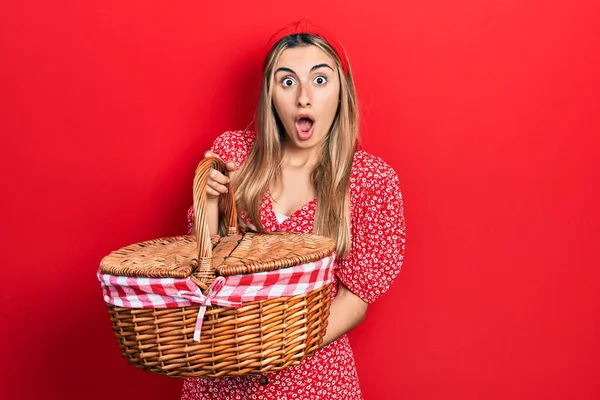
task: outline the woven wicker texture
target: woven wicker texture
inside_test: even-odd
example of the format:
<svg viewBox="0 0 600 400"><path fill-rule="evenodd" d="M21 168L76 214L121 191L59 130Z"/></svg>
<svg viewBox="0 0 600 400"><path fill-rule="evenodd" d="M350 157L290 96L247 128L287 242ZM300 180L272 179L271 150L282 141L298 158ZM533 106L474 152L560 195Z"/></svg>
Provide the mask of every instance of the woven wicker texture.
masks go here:
<svg viewBox="0 0 600 400"><path fill-rule="evenodd" d="M199 307L155 308L133 309L108 305L113 329L122 349L124 357L138 368L177 377L226 377L277 371L300 362L319 348L326 330L331 300L331 283L306 294L244 303L241 308L209 306L204 316L200 343L193 340ZM234 195L231 186L225 201L221 202L222 210L221 218L226 222L228 235L224 237L210 235L206 215L206 186L209 172L211 168L227 173L225 165L219 158L206 158L199 163L194 180L195 235L178 236L147 241L127 246L112 252L101 260L100 271L111 275L130 276L191 278L206 295L209 286L217 275L245 274L278 269L317 261L335 252L335 240L312 234L278 233L268 234L247 233L238 235Z"/></svg>
<svg viewBox="0 0 600 400"><path fill-rule="evenodd" d="M115 275L124 276L163 277L188 278L194 270L197 242L195 236L176 236L148 241L127 246L112 252L102 259L100 266L101 272Z"/></svg>
<svg viewBox="0 0 600 400"><path fill-rule="evenodd" d="M198 307L187 307L163 309L132 309L108 305L115 334L119 339L124 357L138 368L175 377L200 377L211 378L273 372L298 363L319 348L322 341L329 312L330 284L305 295L245 303L241 309L208 306L204 319L200 343L192 340Z"/></svg>

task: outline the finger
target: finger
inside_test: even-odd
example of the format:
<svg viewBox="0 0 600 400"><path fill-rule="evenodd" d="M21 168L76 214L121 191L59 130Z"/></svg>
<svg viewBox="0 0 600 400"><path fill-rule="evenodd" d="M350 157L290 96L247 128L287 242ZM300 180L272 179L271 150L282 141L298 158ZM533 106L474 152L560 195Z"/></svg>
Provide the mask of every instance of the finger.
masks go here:
<svg viewBox="0 0 600 400"><path fill-rule="evenodd" d="M228 188L226 186L219 184L215 182L211 182L208 186L215 192L219 195L224 194L228 192ZM207 190L209 189L207 186Z"/></svg>
<svg viewBox="0 0 600 400"><path fill-rule="evenodd" d="M233 171L237 170L237 166L233 161L229 161L226 163L226 167L228 171Z"/></svg>
<svg viewBox="0 0 600 400"><path fill-rule="evenodd" d="M207 150L204 154L205 159L206 158L210 157L214 157L220 159L221 159L218 155L211 150Z"/></svg>
<svg viewBox="0 0 600 400"><path fill-rule="evenodd" d="M230 179L226 176L220 172L216 170L211 168L209 175L210 178L220 184L224 185L228 183L229 183Z"/></svg>

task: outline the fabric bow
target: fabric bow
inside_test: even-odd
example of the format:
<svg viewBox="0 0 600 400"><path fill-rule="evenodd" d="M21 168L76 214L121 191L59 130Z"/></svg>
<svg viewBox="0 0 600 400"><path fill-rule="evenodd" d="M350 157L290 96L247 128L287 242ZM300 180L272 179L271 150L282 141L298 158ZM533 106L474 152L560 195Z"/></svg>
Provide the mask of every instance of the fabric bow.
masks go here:
<svg viewBox="0 0 600 400"><path fill-rule="evenodd" d="M177 295L189 301L200 305L193 337L194 341L200 342L201 330L204 316L207 307L213 305L228 307L238 308L242 306L242 303L238 301L231 301L226 298L228 297L218 297L219 293L224 286L226 281L224 277L216 277L209 288L207 295L203 295L201 290L198 286L195 291L179 291Z"/></svg>

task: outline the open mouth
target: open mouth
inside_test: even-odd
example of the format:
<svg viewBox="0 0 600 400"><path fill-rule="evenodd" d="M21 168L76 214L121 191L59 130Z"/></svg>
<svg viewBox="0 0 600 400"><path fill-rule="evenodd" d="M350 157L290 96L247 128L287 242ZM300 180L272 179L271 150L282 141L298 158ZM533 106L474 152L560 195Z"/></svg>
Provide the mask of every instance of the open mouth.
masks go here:
<svg viewBox="0 0 600 400"><path fill-rule="evenodd" d="M299 115L296 119L296 126L298 135L300 139L305 140L309 139L312 135L314 123L313 117L308 115Z"/></svg>

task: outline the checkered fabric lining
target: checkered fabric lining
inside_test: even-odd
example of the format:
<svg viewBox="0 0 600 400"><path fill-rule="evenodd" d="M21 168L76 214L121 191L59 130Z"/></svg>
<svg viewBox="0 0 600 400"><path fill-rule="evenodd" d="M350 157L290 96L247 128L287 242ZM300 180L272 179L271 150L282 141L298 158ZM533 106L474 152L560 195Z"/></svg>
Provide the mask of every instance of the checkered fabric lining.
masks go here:
<svg viewBox="0 0 600 400"><path fill-rule="evenodd" d="M162 308L200 306L193 339L199 342L202 322L206 308L211 305L239 308L245 302L292 296L311 292L333 281L334 254L318 261L277 270L256 273L218 277L212 283L206 296L201 291L199 287L190 279L129 277L104 274L99 271L97 275L102 287L104 301L115 306L131 308Z"/></svg>

